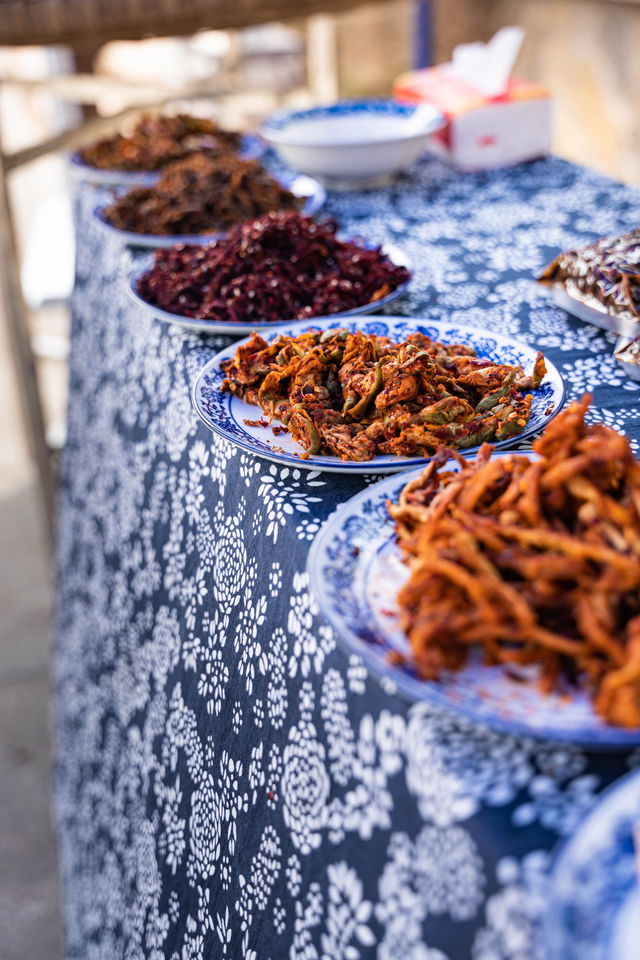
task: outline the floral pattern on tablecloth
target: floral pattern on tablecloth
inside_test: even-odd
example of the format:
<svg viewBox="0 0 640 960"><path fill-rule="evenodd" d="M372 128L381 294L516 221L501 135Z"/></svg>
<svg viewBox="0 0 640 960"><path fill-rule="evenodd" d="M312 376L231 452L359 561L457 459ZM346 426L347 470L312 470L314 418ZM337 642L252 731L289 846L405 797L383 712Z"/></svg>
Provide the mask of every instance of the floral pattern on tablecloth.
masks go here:
<svg viewBox="0 0 640 960"><path fill-rule="evenodd" d="M309 472L260 461L208 433L192 412L189 391L199 369L229 339L197 337L147 319L128 299L125 282L138 259L95 228L90 214L101 196L84 185L75 196L78 240L70 380L69 432L59 504L57 639L54 658L55 796L68 960L370 960L531 960L542 955L538 936L552 846L582 818L602 788L638 760L636 754L589 755L582 750L494 733L421 704L408 705L370 676L357 656L346 656L308 591L305 559L313 536L335 507L376 479ZM331 196L328 208L351 233L400 244L414 260L415 278L408 294L387 310L489 327L543 348L564 373L570 398L592 390L595 414L639 443L639 385L627 380L612 358L613 337L569 318L530 278L560 249L638 225L639 193L553 158L496 173L463 176L429 159L384 191Z"/></svg>

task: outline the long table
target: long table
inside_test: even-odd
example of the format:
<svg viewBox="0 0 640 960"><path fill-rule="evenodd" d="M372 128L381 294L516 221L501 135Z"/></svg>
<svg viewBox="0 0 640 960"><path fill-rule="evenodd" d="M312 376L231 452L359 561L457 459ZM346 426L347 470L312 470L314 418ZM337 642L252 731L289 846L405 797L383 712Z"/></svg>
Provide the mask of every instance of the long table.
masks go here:
<svg viewBox="0 0 640 960"><path fill-rule="evenodd" d="M308 591L305 563L311 541L324 520L342 502L376 479L283 468L252 456L210 434L194 415L189 392L200 367L231 338L194 336L147 318L127 297L128 275L141 258L98 229L91 213L103 195L87 183L76 188L77 265L70 366L69 432L59 501L57 637L53 662L56 757L54 791L68 960L283 960L526 960L537 956L552 847L581 820L602 789L640 759L635 753L600 753L492 732L421 703L408 704L368 674L360 658L346 654ZM501 172L463 176L428 158L384 191L330 195L327 212L337 216L348 233L400 245L413 259L416 274L409 293L386 311L489 327L540 348L559 366L571 398L592 391L594 415L640 441L639 386L626 378L612 358L614 338L563 313L531 278L557 251L639 224L640 192L552 157Z"/></svg>

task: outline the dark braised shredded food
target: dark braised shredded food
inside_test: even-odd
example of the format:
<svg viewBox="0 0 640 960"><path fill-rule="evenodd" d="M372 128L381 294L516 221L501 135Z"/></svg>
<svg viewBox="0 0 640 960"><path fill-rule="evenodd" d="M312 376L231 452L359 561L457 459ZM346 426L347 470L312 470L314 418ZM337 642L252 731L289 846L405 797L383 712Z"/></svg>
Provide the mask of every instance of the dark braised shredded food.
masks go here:
<svg viewBox="0 0 640 960"><path fill-rule="evenodd" d="M196 152L205 151L215 156L239 150L241 145L241 136L237 133L220 129L214 121L181 114L176 116L142 116L129 135L117 135L97 142L78 151L78 155L87 165L97 169L131 172L156 171L174 161Z"/></svg>
<svg viewBox="0 0 640 960"><path fill-rule="evenodd" d="M416 332L401 343L359 331L352 333L340 329L305 333L297 337L279 336L270 345L255 333L222 365L226 378L222 387L281 421L308 454L333 454L344 460L367 461L380 453L407 456L429 456L443 446L469 447L491 439L502 440L522 432L529 419L532 397L527 391L538 387L546 372L543 355L538 353L533 372L526 375L521 367L479 359L471 348L458 344L444 345Z"/></svg>
<svg viewBox="0 0 640 960"><path fill-rule="evenodd" d="M568 693L578 685L592 695L596 712L611 723L634 727L640 726L640 464L634 457L628 439L601 423L586 425L585 417L591 398L586 395L549 423L533 446L538 461L519 454L491 460L492 446L484 445L473 462L449 450L440 451L419 477L406 484L397 503L388 505L411 576L398 595L402 625L411 644L411 662L425 680L465 664L470 648L482 649L488 665L501 664L508 670L522 670L525 665L538 665L541 689ZM460 465L459 472L442 469L452 455Z"/></svg>
<svg viewBox="0 0 640 960"><path fill-rule="evenodd" d="M628 316L633 319L640 320L640 229L612 238L605 238L581 248L561 253L549 264L538 278L541 283L551 286L558 285L564 286L568 294L594 306L603 306L611 313Z"/></svg>
<svg viewBox="0 0 640 960"><path fill-rule="evenodd" d="M281 186L257 161L244 161L232 155L224 155L216 159L203 154L194 154L168 166L156 184L150 187L133 189L105 209L105 217L114 227L137 233L159 235L188 235L212 233L225 230L237 223L273 210L298 209L305 201Z"/></svg>
<svg viewBox="0 0 640 960"><path fill-rule="evenodd" d="M330 220L321 224L296 212L270 214L234 227L227 236L208 246L180 246L157 251L153 267L139 278L138 292L144 299L168 312L201 319L232 322L279 321L325 315L348 310L381 299L409 279L408 269L393 264L380 248L368 249L354 242L341 241L336 237L337 223Z"/></svg>

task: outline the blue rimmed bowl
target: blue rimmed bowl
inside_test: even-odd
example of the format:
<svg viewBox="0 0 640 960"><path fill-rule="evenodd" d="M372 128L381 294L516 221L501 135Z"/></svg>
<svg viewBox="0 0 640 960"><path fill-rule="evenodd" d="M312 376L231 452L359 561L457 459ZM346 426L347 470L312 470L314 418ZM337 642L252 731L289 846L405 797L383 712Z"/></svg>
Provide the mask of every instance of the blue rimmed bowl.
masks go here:
<svg viewBox="0 0 640 960"><path fill-rule="evenodd" d="M443 126L445 119L437 109L428 104L412 105L400 104L390 100L347 101L296 111L279 111L264 123L261 133L288 166L316 178L329 188L338 190L371 188L384 185L420 157L426 148L428 138Z"/></svg>

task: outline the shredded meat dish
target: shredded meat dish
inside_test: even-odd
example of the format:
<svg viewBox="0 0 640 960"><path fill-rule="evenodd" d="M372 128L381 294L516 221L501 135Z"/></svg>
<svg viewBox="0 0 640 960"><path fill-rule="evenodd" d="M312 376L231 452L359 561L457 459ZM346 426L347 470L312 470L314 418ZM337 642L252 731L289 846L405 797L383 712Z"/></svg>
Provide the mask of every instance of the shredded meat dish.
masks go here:
<svg viewBox="0 0 640 960"><path fill-rule="evenodd" d="M107 221L119 229L145 234L164 235L206 234L226 230L238 223L273 210L298 210L305 202L285 188L264 169L258 161L243 160L230 154L224 154L218 158L198 153L172 163L164 169L160 178L153 186L136 188L117 198L104 210Z"/></svg>

